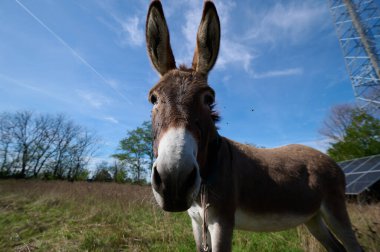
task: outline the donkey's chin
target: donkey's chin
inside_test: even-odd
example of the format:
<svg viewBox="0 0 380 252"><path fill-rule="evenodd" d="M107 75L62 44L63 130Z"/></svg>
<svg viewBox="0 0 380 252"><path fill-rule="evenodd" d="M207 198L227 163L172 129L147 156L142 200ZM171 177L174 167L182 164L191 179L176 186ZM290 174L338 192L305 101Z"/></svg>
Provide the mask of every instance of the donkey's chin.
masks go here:
<svg viewBox="0 0 380 252"><path fill-rule="evenodd" d="M187 211L190 207L192 205L188 205L186 201L173 201L168 204L164 204L162 208L164 211L171 212L180 212Z"/></svg>
<svg viewBox="0 0 380 252"><path fill-rule="evenodd" d="M187 211L192 205L194 201L199 193L200 189L200 186L195 187L197 188L193 188L192 192L187 195L187 196L175 198L168 196L164 196L164 197L153 189L153 193L158 204L164 211L171 212L180 212Z"/></svg>

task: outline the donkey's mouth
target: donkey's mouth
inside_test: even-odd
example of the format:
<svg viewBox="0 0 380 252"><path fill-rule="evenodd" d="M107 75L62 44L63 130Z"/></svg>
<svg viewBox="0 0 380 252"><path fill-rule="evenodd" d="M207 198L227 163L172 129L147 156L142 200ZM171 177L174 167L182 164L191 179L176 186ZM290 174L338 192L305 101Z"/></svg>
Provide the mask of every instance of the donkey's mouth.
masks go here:
<svg viewBox="0 0 380 252"><path fill-rule="evenodd" d="M190 173L185 181L179 185L177 184L173 187L173 183L162 183L157 187L157 182L153 183L153 191L157 201L160 206L164 211L173 212L178 212L185 211L189 209L193 203L199 192L200 186L200 180L197 169L196 168ZM155 177L155 174L152 175Z"/></svg>
<svg viewBox="0 0 380 252"><path fill-rule="evenodd" d="M178 212L187 211L192 205L194 201L198 195L200 190L200 186L198 186L198 183L187 192L186 196L176 198L168 196L169 197L164 197L164 201L162 207L163 211L174 212Z"/></svg>
<svg viewBox="0 0 380 252"><path fill-rule="evenodd" d="M169 212L182 212L187 210L191 207L191 203L190 206L187 201L187 200L180 199L178 200L173 200L167 199L169 200L165 200L165 202L162 207L163 210Z"/></svg>

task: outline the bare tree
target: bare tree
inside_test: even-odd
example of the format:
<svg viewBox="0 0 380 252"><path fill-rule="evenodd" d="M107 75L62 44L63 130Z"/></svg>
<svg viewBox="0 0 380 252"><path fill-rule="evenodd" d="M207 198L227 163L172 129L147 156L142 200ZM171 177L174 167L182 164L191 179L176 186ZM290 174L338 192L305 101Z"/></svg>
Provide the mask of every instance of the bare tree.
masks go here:
<svg viewBox="0 0 380 252"><path fill-rule="evenodd" d="M75 143L69 147L70 159L67 171L67 176L66 174L67 179L72 181L76 179L90 160L96 150L96 144L98 140L94 135L92 135L87 131L79 127L80 132L77 136Z"/></svg>
<svg viewBox="0 0 380 252"><path fill-rule="evenodd" d="M33 156L34 156L33 176L36 178L43 168L45 168L45 164L51 161L54 154L57 150L57 145L53 144L59 141L59 132L61 128L64 121L64 115L59 115L54 117L47 115L48 116L41 116L36 119L40 122L36 125L40 125L41 135L38 142L34 147L35 152Z"/></svg>
<svg viewBox="0 0 380 252"><path fill-rule="evenodd" d="M15 168L17 172L17 176L22 177L26 177L30 167L29 167L31 147L32 143L35 141L38 134L36 134L36 129L32 125L32 112L28 111L24 111L18 112L14 115L12 122L13 136L15 138L16 148L15 150L17 154L16 163L15 162L16 167Z"/></svg>
<svg viewBox="0 0 380 252"><path fill-rule="evenodd" d="M75 124L61 115L35 115L31 112L27 111L13 113L0 113L0 176L31 177L29 176L38 177L43 172L47 177L74 180L84 174L85 168L89 160L93 155L97 145L97 138L86 129Z"/></svg>
<svg viewBox="0 0 380 252"><path fill-rule="evenodd" d="M53 156L53 161L51 162L50 169L52 173L53 178L63 179L65 174L65 170L67 169L68 161L70 158L69 154L71 146L75 140L75 136L77 135L80 130L79 126L74 125L72 121L67 121L66 122L64 118L60 118L61 122L62 120L61 125L57 133L57 138L55 144L55 150Z"/></svg>
<svg viewBox="0 0 380 252"><path fill-rule="evenodd" d="M348 126L351 125L352 118L352 114L355 109L354 105L348 104L341 104L343 105L338 105L331 108L330 112L326 119L324 120L323 125L319 132L321 135L327 137L331 142L335 142L340 141L344 138Z"/></svg>
<svg viewBox="0 0 380 252"><path fill-rule="evenodd" d="M1 115L0 113L0 161L1 163L0 168L0 172L1 176L6 176L10 174L11 172L11 165L10 161L14 159L9 155L12 155L11 147L13 138L12 137L12 131L11 118L10 114L6 113L2 113Z"/></svg>
<svg viewBox="0 0 380 252"><path fill-rule="evenodd" d="M110 167L107 161L102 161L96 165L96 170L94 175L92 179L95 181L104 182L111 182L112 180L112 176L110 172Z"/></svg>

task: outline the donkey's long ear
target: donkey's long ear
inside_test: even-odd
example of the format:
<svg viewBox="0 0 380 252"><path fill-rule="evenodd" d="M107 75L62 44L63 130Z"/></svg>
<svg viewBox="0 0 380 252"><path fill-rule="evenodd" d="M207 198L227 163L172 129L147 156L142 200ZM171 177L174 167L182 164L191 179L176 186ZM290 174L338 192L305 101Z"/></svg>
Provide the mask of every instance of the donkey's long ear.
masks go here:
<svg viewBox="0 0 380 252"><path fill-rule="evenodd" d="M210 1L205 1L204 6L201 22L198 29L196 47L192 63L193 69L205 75L207 75L214 65L216 61L218 54L220 42L220 24L218 15L216 9L215 5Z"/></svg>
<svg viewBox="0 0 380 252"><path fill-rule="evenodd" d="M160 74L162 76L170 70L176 68L175 60L173 54L170 44L169 30L168 29L163 10L160 0L154 0L150 5L148 12L146 23L146 36L147 48L150 59L152 63L155 68Z"/></svg>

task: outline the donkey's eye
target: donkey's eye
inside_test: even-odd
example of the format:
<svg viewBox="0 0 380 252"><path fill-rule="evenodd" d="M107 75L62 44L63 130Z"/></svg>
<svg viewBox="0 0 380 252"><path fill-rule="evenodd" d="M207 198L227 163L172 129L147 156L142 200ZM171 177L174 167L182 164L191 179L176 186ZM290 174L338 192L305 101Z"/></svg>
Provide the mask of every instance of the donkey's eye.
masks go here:
<svg viewBox="0 0 380 252"><path fill-rule="evenodd" d="M204 104L209 105L207 106L211 106L214 102L214 97L210 95L205 95L204 98Z"/></svg>
<svg viewBox="0 0 380 252"><path fill-rule="evenodd" d="M157 98L156 95L152 94L149 99L149 100L154 106L157 102Z"/></svg>

